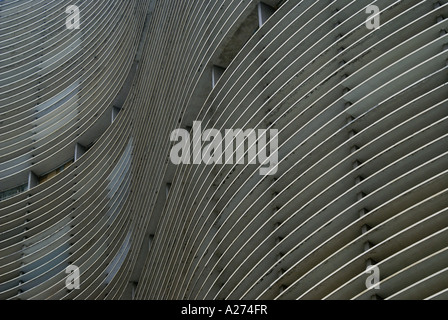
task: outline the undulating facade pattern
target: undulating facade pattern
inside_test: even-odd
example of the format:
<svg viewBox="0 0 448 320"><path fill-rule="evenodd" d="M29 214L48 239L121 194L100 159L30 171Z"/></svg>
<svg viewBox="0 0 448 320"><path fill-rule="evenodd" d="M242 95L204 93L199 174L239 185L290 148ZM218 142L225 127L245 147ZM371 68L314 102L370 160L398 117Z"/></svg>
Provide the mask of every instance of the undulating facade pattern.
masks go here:
<svg viewBox="0 0 448 320"><path fill-rule="evenodd" d="M448 1L283 0L1 0L0 5L0 299L448 299ZM170 158L172 131L180 128L190 131L198 120L204 129L278 129L278 167L273 174L260 175L261 164L174 164ZM80 289L68 290L66 267L73 265L80 269ZM379 26L371 29L366 8L371 4L380 9ZM74 6L79 9L79 28L69 28ZM379 280L374 287L367 286L371 268L378 270Z"/></svg>

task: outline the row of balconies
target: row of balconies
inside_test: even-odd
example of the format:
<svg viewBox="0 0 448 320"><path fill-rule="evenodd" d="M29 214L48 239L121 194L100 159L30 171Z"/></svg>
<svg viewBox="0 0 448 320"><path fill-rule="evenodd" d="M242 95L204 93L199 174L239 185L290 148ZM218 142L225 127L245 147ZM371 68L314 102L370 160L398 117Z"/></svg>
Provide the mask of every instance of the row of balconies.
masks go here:
<svg viewBox="0 0 448 320"><path fill-rule="evenodd" d="M37 105L43 132L33 151L17 148L30 130L19 124L31 107L22 109L29 95L17 104L11 99L1 120L0 164L8 164L0 173L2 187L34 176L34 188L1 203L0 213L0 298L120 298L125 291L128 298L280 298L440 298L446 296L446 204L447 144L446 35L448 7L446 1L374 1L381 9L381 29L367 30L365 7L372 1L265 1L223 1L202 2L184 1L157 2L141 44L138 68L130 67L129 57L142 25L143 13L134 18L131 12L146 12L148 1L96 2L97 9L109 6L98 26L107 26L106 20L123 24L123 38L110 36L104 41L87 41L89 33L82 29L82 54L86 57L98 56L80 71L69 72L70 81L82 79L76 94L75 122L60 122L69 108ZM280 130L279 171L274 177L260 176L258 166L175 166L169 163L169 133L178 127L191 128L193 120L200 120L214 128L274 128ZM73 263L82 268L82 291L66 292L63 268ZM381 270L381 290L365 289L366 267L377 264ZM128 96L122 117L110 127L110 111L114 120L119 110L106 102L118 95ZM37 179L71 159L77 160L48 183L36 184ZM133 88L118 93L130 70L136 73ZM42 79L50 72L49 82L63 74L49 69L36 77ZM107 29L96 28L90 36L105 36ZM77 158L92 141L98 141L83 157ZM123 44L120 51L111 50L114 43ZM1 177L10 168L21 169Z"/></svg>
<svg viewBox="0 0 448 320"><path fill-rule="evenodd" d="M5 36L0 41L4 41L6 52L0 63L1 80L5 85L0 98L0 190L6 190L22 182L26 183L20 193L0 203L0 297L24 299L57 299L77 296L79 292L67 290L65 286L65 268L73 263L82 269L85 285L84 297L103 291L119 270L131 242L132 228L125 204L130 194L133 144L131 137L132 126L130 118L121 112L124 101L115 99L133 79L131 72L137 64L136 56L149 1L94 1L80 5L82 26L80 30L65 30L65 7L71 1L51 1L33 5L26 11L12 9L22 5L31 5L25 1L0 3L2 19L0 29L14 29L16 37ZM47 29L45 37L41 37L44 29L32 35L21 31L31 14L37 19L36 25ZM36 61L39 71L30 68L30 61ZM39 94L30 93L39 89ZM36 10L47 14L36 14Z"/></svg>
<svg viewBox="0 0 448 320"><path fill-rule="evenodd" d="M263 298L293 299L298 298L412 298L443 297L447 292L441 283L446 279L445 246L447 220L445 206L447 156L446 151L446 62L448 58L446 28L447 3L442 1L375 2L381 9L381 28L374 31L366 29L365 2L334 1L300 2L288 1L249 40L222 74L222 69L215 70L219 80L204 102L197 118L219 130L231 128L275 128L280 130L280 171L274 178L259 176L257 166L184 166L173 169L168 198L157 210L161 215L137 292L138 298L216 298L220 299ZM376 291L365 288L366 267L377 263L382 270L383 290ZM183 87L172 91L181 96ZM437 284L428 289L424 282Z"/></svg>

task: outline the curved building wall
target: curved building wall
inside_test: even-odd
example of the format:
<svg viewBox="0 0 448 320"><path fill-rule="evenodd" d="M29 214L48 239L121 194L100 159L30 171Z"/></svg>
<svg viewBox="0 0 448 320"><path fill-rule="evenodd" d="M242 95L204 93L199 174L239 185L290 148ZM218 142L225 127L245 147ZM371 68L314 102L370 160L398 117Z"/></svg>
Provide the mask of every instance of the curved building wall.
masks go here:
<svg viewBox="0 0 448 320"><path fill-rule="evenodd" d="M1 1L0 26L0 190L3 196L0 208L0 298L38 299L87 298L98 298L110 283L111 274L117 273L118 254L134 228L129 211L124 210L130 191L132 153L134 146L131 134L132 126L130 118L125 116L123 100L129 90L138 62L138 50L149 6L149 1L20 1ZM81 268L84 291L68 291L65 286L66 268L73 264ZM65 10L72 5L78 5L80 13L80 29L69 30L66 23L70 15Z"/></svg>
<svg viewBox="0 0 448 320"><path fill-rule="evenodd" d="M31 1L2 1L0 16L0 187L4 200L0 202L0 299L105 299L448 299L447 121L448 1L358 1L340 0L298 1L254 0L192 1ZM173 164L170 158L172 132L177 129L192 131L199 120L204 130L213 128L223 133L232 129L278 130L278 169L261 176L259 164ZM81 272L81 289L69 291L65 286L66 266L77 265ZM67 31L65 7L78 4L81 14L81 29ZM380 28L369 29L366 6L375 4L380 10ZM370 267L380 272L379 288L366 288Z"/></svg>

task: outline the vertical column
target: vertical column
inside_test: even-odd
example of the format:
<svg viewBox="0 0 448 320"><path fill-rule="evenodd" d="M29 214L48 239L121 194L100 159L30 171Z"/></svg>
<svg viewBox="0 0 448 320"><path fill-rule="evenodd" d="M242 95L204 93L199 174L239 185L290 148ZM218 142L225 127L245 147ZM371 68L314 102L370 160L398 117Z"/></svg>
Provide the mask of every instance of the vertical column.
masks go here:
<svg viewBox="0 0 448 320"><path fill-rule="evenodd" d="M167 200L172 186L172 183L168 183L167 182L166 187L165 193L166 195Z"/></svg>
<svg viewBox="0 0 448 320"><path fill-rule="evenodd" d="M221 67L214 65L212 68L212 88L214 88L221 77L225 71L225 69Z"/></svg>
<svg viewBox="0 0 448 320"><path fill-rule="evenodd" d="M261 28L264 23L270 18L275 11L275 9L268 5L262 2L261 1L258 5L258 16L259 28Z"/></svg>
<svg viewBox="0 0 448 320"><path fill-rule="evenodd" d="M76 143L75 147L74 158L74 162L78 161L81 156L85 153L86 149L85 147L78 143Z"/></svg>
<svg viewBox="0 0 448 320"><path fill-rule="evenodd" d="M114 106L113 108L112 106L111 117L111 123L113 123L116 119L121 110L120 108Z"/></svg>
<svg viewBox="0 0 448 320"><path fill-rule="evenodd" d="M39 180L37 176L31 171L30 170L28 177L28 190L29 190L35 187L39 184Z"/></svg>

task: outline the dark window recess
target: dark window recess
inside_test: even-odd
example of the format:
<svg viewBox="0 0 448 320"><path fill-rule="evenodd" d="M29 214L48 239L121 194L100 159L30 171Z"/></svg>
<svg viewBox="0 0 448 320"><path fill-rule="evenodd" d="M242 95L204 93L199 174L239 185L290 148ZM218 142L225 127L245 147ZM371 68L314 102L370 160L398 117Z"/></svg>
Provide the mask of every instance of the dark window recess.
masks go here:
<svg viewBox="0 0 448 320"><path fill-rule="evenodd" d="M61 166L53 171L40 177L39 178L39 184L43 183L51 179L57 175L62 172L66 169L72 164L75 162L72 160L70 160L70 161Z"/></svg>
<svg viewBox="0 0 448 320"><path fill-rule="evenodd" d="M8 199L26 191L27 191L28 187L28 184L25 184L20 186L4 191L0 192L0 201L2 201Z"/></svg>

